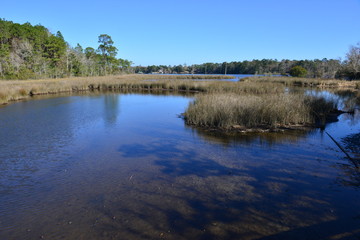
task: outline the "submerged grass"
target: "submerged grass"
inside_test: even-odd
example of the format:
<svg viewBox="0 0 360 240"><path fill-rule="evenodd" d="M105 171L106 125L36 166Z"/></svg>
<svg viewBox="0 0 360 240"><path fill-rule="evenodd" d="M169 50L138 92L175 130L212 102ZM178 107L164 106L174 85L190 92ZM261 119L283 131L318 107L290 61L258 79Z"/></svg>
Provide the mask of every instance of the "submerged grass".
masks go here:
<svg viewBox="0 0 360 240"><path fill-rule="evenodd" d="M184 115L185 120L187 124L207 128L216 128L225 130L238 129L240 130L252 128L271 129L282 127L288 127L313 125L321 119L325 118L336 106L334 102L328 101L320 97L307 96L299 94L283 94L257 95L218 94L202 95L197 97L189 106Z"/></svg>

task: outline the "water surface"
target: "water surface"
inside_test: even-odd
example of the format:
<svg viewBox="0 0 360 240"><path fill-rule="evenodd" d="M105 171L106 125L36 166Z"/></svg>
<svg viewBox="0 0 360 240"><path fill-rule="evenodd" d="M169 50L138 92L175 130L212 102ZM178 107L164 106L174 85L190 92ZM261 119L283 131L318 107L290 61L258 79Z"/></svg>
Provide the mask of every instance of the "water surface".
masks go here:
<svg viewBox="0 0 360 240"><path fill-rule="evenodd" d="M352 164L323 131L277 133L224 136L187 127L178 115L184 111L192 97L110 93L79 96L60 97L16 103L0 109L0 239L234 239L357 239L360 235L360 208L359 175ZM339 122L328 125L326 130L345 146L346 139L360 132L359 115L357 111L354 116L342 115Z"/></svg>

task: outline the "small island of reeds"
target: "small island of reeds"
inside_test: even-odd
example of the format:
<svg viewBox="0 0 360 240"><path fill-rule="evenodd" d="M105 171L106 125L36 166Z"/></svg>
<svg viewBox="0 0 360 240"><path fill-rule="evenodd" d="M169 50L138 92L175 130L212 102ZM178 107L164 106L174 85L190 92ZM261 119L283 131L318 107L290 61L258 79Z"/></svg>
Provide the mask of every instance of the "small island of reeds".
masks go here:
<svg viewBox="0 0 360 240"><path fill-rule="evenodd" d="M307 95L304 87L310 87L313 89L351 88L354 90L359 87L359 82L350 81L315 79L280 77L250 77L241 80L237 87L228 89L222 87L210 94L199 95L190 104L183 116L187 124L205 129L217 131L228 132L269 131L278 131L286 129L305 129L324 126L326 122L332 121L344 111L338 110L338 104L336 100L322 96ZM297 87L297 91L290 91L291 87Z"/></svg>
<svg viewBox="0 0 360 240"><path fill-rule="evenodd" d="M327 119L330 115L338 113L336 102L321 97L313 96L306 96L302 94L290 94L286 93L270 94L260 94L262 95L250 94L239 95L234 93L228 94L221 93L219 94L210 94L198 96L189 106L184 114L184 118L187 124L211 130L244 132L253 131L275 131L287 129L301 129L314 127L324 125Z"/></svg>

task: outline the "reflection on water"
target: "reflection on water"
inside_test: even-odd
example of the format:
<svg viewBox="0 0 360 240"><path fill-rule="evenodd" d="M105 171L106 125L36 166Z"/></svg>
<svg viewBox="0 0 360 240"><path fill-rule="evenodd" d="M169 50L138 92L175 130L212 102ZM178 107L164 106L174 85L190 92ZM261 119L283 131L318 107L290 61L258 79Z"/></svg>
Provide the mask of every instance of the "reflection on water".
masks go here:
<svg viewBox="0 0 360 240"><path fill-rule="evenodd" d="M104 115L106 119L105 123L112 125L116 124L117 120L117 117L119 113L119 104L120 98L119 100L120 95L115 93L116 94L106 94L104 97L104 106L105 104L104 111Z"/></svg>
<svg viewBox="0 0 360 240"><path fill-rule="evenodd" d="M360 233L359 178L351 164L329 138L320 131L232 135L224 135L187 128L177 115L183 112L191 99L186 96L137 94L94 93L81 96L72 96L17 103L0 109L0 239L356 239ZM360 130L360 124L343 114L338 121L327 126L327 130L338 140Z"/></svg>
<svg viewBox="0 0 360 240"><path fill-rule="evenodd" d="M358 168L357 168L353 165L343 164L345 165L339 165L339 169L341 169L343 174L339 175L337 178L338 183L342 185L356 188L360 188L360 172Z"/></svg>
<svg viewBox="0 0 360 240"><path fill-rule="evenodd" d="M287 142L290 143L295 143L299 140L303 139L307 136L318 133L318 129L298 130L294 130L275 133L271 132L255 133L257 134L251 133L223 133L215 131L208 130L189 127L187 127L192 129L194 133L205 140L211 142L221 143L225 146L234 144L236 145L240 144L245 145L252 145L255 141L263 145L274 145Z"/></svg>
<svg viewBox="0 0 360 240"><path fill-rule="evenodd" d="M348 112L352 112L356 109L359 109L360 105L360 91L351 89L351 90L347 89L337 90L325 90L327 91L316 89L307 89L306 94L317 96L325 97L326 98L332 100L337 103L339 109ZM304 91L300 88L296 89L296 88L291 90L293 92L299 92Z"/></svg>
<svg viewBox="0 0 360 240"><path fill-rule="evenodd" d="M335 92L343 101L344 103L344 108L348 110L359 109L360 103L360 93L359 91L347 90L339 90Z"/></svg>
<svg viewBox="0 0 360 240"><path fill-rule="evenodd" d="M354 156L360 158L360 133L356 133L358 134L352 134L348 136L347 136L342 140L345 145L345 148L355 155L357 156Z"/></svg>

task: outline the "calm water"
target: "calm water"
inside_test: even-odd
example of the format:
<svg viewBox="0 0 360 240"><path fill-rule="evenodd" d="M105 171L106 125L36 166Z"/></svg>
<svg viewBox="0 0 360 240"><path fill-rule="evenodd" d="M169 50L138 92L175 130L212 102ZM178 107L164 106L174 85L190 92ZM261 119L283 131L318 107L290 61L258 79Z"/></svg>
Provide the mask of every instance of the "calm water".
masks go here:
<svg viewBox="0 0 360 240"><path fill-rule="evenodd" d="M104 94L96 95L59 97L15 103L0 109L0 239L360 239L360 176L352 164L323 131L226 136L195 130L185 126L183 120L177 116L184 111L191 98L184 96L163 96L132 94ZM326 130L345 146L347 137L360 133L359 115L358 111L354 116L342 115L339 122L330 124Z"/></svg>

